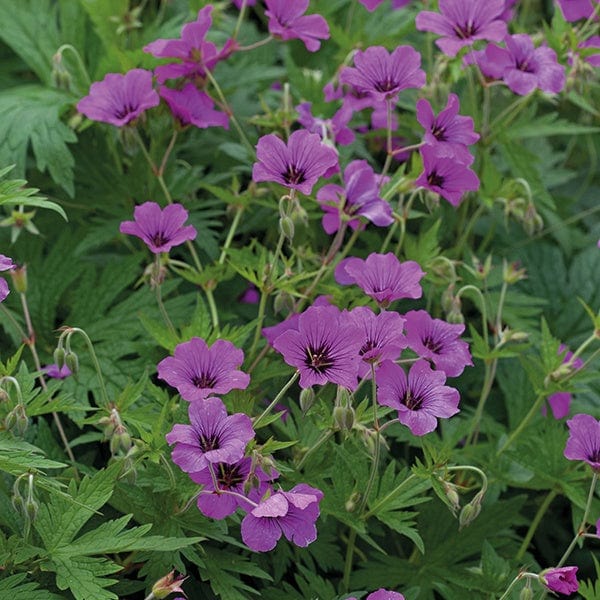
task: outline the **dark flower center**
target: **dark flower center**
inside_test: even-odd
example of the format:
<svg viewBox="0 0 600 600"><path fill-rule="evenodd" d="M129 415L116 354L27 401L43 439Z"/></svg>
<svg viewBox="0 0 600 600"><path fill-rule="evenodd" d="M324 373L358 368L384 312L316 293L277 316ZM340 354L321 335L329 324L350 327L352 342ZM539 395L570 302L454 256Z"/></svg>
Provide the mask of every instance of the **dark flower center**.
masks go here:
<svg viewBox="0 0 600 600"><path fill-rule="evenodd" d="M283 179L289 184L300 184L306 181L305 173L304 169L300 169L294 165L288 165L287 169L282 175Z"/></svg>
<svg viewBox="0 0 600 600"><path fill-rule="evenodd" d="M245 481L245 477L240 471L239 465L233 465L222 463L220 463L217 475L217 480L221 488L230 489L244 482Z"/></svg>
<svg viewBox="0 0 600 600"><path fill-rule="evenodd" d="M192 379L192 382L194 386L200 389L207 388L212 388L216 385L217 381L216 377L211 375L207 373L203 373L199 375L195 375Z"/></svg>
<svg viewBox="0 0 600 600"><path fill-rule="evenodd" d="M361 356L374 349L377 348L377 343L373 340L367 340L366 342L361 348L359 352Z"/></svg>
<svg viewBox="0 0 600 600"><path fill-rule="evenodd" d="M405 406L410 410L418 410L420 409L424 399L420 396L414 397L412 391L408 388L402 401Z"/></svg>
<svg viewBox="0 0 600 600"><path fill-rule="evenodd" d="M588 461L596 463L600 463L600 446L599 448L595 448L593 452L592 451L588 457Z"/></svg>
<svg viewBox="0 0 600 600"><path fill-rule="evenodd" d="M218 449L220 447L219 440L218 436L214 433L209 435L199 434L199 446L203 452L206 452Z"/></svg>
<svg viewBox="0 0 600 600"><path fill-rule="evenodd" d="M468 39L477 34L478 28L473 22L467 22L461 26L456 24L453 29L457 36L461 39Z"/></svg>
<svg viewBox="0 0 600 600"><path fill-rule="evenodd" d="M118 109L115 113L115 117L119 119L122 119L136 111L138 107L137 106L133 106L129 103L119 110Z"/></svg>
<svg viewBox="0 0 600 600"><path fill-rule="evenodd" d="M516 62L516 68L521 71L527 73L534 73L534 69L532 65L530 65L528 60L526 58L525 60Z"/></svg>
<svg viewBox="0 0 600 600"><path fill-rule="evenodd" d="M327 371L335 363L329 355L329 347L326 345L322 345L315 348L311 346L308 347L305 352L305 360L304 362L307 367L321 374Z"/></svg>
<svg viewBox="0 0 600 600"><path fill-rule="evenodd" d="M432 186L439 187L443 187L444 181L444 177L438 174L437 173L436 171L432 171L427 177L427 182Z"/></svg>
<svg viewBox="0 0 600 600"><path fill-rule="evenodd" d="M378 92L389 92L393 90L397 87L397 82L388 76L383 80L377 81L374 86Z"/></svg>
<svg viewBox="0 0 600 600"><path fill-rule="evenodd" d="M431 130L432 135L439 141L446 141L447 139L444 127L439 125L435 122Z"/></svg>
<svg viewBox="0 0 600 600"><path fill-rule="evenodd" d="M423 345L431 351L435 353L440 353L443 346L441 342L437 340L435 340L430 336L426 336L422 341Z"/></svg>
<svg viewBox="0 0 600 600"><path fill-rule="evenodd" d="M159 232L154 235L151 239L155 246L159 247L164 245L164 244L168 242L168 239L163 233Z"/></svg>

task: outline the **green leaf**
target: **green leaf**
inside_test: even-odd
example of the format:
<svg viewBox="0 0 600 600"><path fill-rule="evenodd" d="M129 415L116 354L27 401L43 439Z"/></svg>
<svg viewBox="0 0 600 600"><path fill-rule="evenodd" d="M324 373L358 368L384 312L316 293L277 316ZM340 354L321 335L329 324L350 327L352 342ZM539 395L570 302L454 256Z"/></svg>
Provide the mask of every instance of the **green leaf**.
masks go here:
<svg viewBox="0 0 600 600"><path fill-rule="evenodd" d="M72 100L69 96L57 90L47 89L37 85L25 85L5 90L0 94L0 139L5 140L0 147L0 165L16 163L16 175L24 176L28 149L31 144L36 161L37 168L41 171L47 170L55 182L65 189L70 196L74 195L73 173L74 159L66 144L77 140L75 133L60 120L60 112L64 106L71 104Z"/></svg>
<svg viewBox="0 0 600 600"><path fill-rule="evenodd" d="M559 135L569 135L567 136L595 133L600 132L600 127L590 126L573 123L559 117L557 113L552 112L541 116L532 120L520 121L506 131L506 136L512 140L517 140L527 138L535 138Z"/></svg>
<svg viewBox="0 0 600 600"><path fill-rule="evenodd" d="M27 577L27 573L19 573L0 580L0 597L5 598L10 598L10 600L59 600L63 597L44 589L39 589L39 584L35 582L23 583Z"/></svg>
<svg viewBox="0 0 600 600"><path fill-rule="evenodd" d="M77 600L118 600L118 596L104 588L116 584L117 580L103 577L120 571L122 567L105 558L95 558L84 556L56 556L52 561L52 567L56 574L57 587L61 590L69 589Z"/></svg>
<svg viewBox="0 0 600 600"><path fill-rule="evenodd" d="M63 468L67 465L43 457L40 449L24 441L13 438L8 432L0 432L0 470L18 476L25 472L30 471L38 472L41 469L48 469Z"/></svg>

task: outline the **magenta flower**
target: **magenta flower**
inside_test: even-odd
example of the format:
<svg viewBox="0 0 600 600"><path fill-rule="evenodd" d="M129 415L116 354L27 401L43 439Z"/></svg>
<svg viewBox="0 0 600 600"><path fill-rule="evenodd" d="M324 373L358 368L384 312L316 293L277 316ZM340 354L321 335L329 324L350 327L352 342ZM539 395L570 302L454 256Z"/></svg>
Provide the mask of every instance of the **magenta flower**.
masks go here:
<svg viewBox="0 0 600 600"><path fill-rule="evenodd" d="M363 217L378 226L387 226L393 223L392 210L390 204L379 196L379 180L372 168L365 160L354 160L344 170L344 180L345 188L335 184L327 184L318 191L316 197L321 207L325 212L322 221L323 228L329 234L335 233L341 225L340 204L343 215L350 218L348 225L355 230L360 226L361 220L357 217Z"/></svg>
<svg viewBox="0 0 600 600"><path fill-rule="evenodd" d="M350 144L354 141L355 135L353 131L347 126L352 117L353 113L352 109L347 105L343 105L335 114L331 119L325 119L314 117L311 111L311 102L304 102L296 107L298 114L298 122L308 131L319 135L323 141L331 140L337 144L343 146Z"/></svg>
<svg viewBox="0 0 600 600"><path fill-rule="evenodd" d="M199 90L192 82L188 82L181 90L172 89L162 85L159 90L160 95L167 103L174 117L183 125L193 125L199 128L218 127L229 128L229 118L227 114L214 109L214 100L204 92Z"/></svg>
<svg viewBox="0 0 600 600"><path fill-rule="evenodd" d="M182 244L186 241L195 239L197 233L195 228L191 225L183 226L188 217L188 212L181 204L171 204L162 209L157 203L148 201L134 208L134 221L126 221L122 222L119 229L121 233L133 235L143 240L150 250L155 254L169 252L172 247Z"/></svg>
<svg viewBox="0 0 600 600"><path fill-rule="evenodd" d="M60 368L54 363L44 367L42 370L48 377L56 379L64 379L72 374L70 368L65 364Z"/></svg>
<svg viewBox="0 0 600 600"><path fill-rule="evenodd" d="M269 18L268 25L269 33L283 40L300 39L305 45L308 51L315 52L320 48L321 40L329 39L330 35L328 24L322 16L314 14L304 15L309 5L309 0L265 0L266 8L265 15Z"/></svg>
<svg viewBox="0 0 600 600"><path fill-rule="evenodd" d="M256 286L252 284L248 284L247 288L244 291L238 298L238 302L245 304L258 304L261 296L260 292Z"/></svg>
<svg viewBox="0 0 600 600"><path fill-rule="evenodd" d="M562 419L568 415L572 398L572 394L568 392L557 392L548 396L547 401L551 408L554 419ZM558 351L559 355L565 353L563 360L563 364L570 362L573 355L564 344L560 344ZM584 363L582 359L576 357L571 366L573 371L581 369ZM544 405L542 408L542 414L546 415L546 409Z"/></svg>
<svg viewBox="0 0 600 600"><path fill-rule="evenodd" d="M157 66L154 71L160 84L169 79L184 77L192 79L197 77L203 79L206 75L207 70L212 71L219 61L228 57L237 47L237 43L233 40L228 40L222 50L218 51L213 43L205 40L206 35L212 24L211 12L213 7L209 5L200 10L196 21L183 26L180 39L159 39L145 46L143 50L158 58L176 58L182 62Z"/></svg>
<svg viewBox="0 0 600 600"><path fill-rule="evenodd" d="M413 435L422 436L434 430L437 425L437 418L448 418L458 413L459 394L457 390L444 385L446 377L442 371L433 371L426 360L418 360L411 366L408 377L401 366L389 361L384 362L378 370L376 379L378 388L377 399L378 403L398 410L398 420L409 428Z"/></svg>
<svg viewBox="0 0 600 600"><path fill-rule="evenodd" d="M582 19L587 19L593 15L594 8L592 0L556 0L566 21L573 22Z"/></svg>
<svg viewBox="0 0 600 600"><path fill-rule="evenodd" d="M0 271L7 271L15 269L15 265L11 258L4 255L0 254ZM0 302L5 300L9 293L9 289L8 284L4 278L0 278Z"/></svg>
<svg viewBox="0 0 600 600"><path fill-rule="evenodd" d="M578 44L578 48L600 48L600 36L595 35L582 42ZM588 56L586 56L584 60L589 64L595 67L600 67L600 52L596 53Z"/></svg>
<svg viewBox="0 0 600 600"><path fill-rule="evenodd" d="M260 552L272 550L276 545L282 534L291 542L301 547L305 547L316 540L317 534L315 523L319 515L319 503L323 496L321 491L306 484L298 484L288 492L278 491L261 502L244 517L241 526L241 533L243 541L250 549Z"/></svg>
<svg viewBox="0 0 600 600"><path fill-rule="evenodd" d="M198 498L197 503L198 508L205 516L216 519L223 519L232 514L240 507L247 511L252 509L250 501L246 502L238 496L246 496L245 487L252 470L252 460L249 456L233 463L223 463L213 464L213 471L219 487L219 493L215 492L213 478L209 469L205 469L199 472L191 473L190 477L194 482L203 486L202 492ZM267 482L276 479L279 475L275 470L268 476L258 465L253 471L254 481L258 482L258 494L263 495L267 490ZM234 492L237 496L231 495L226 492Z"/></svg>
<svg viewBox="0 0 600 600"><path fill-rule="evenodd" d="M234 463L242 459L247 443L255 436L251 420L247 415L240 413L228 416L225 406L219 398L211 397L189 404L188 411L191 425L175 424L172 430L165 437L170 446L175 444L172 454L172 459L185 473L197 473L207 468L209 464L224 463Z"/></svg>
<svg viewBox="0 0 600 600"><path fill-rule="evenodd" d="M232 0L238 9L241 9L243 1L244 0ZM246 5L247 7L256 5L256 0L246 0Z"/></svg>
<svg viewBox="0 0 600 600"><path fill-rule="evenodd" d="M445 157L435 146L425 145L419 150L423 160L424 171L414 182L415 186L420 186L440 195L455 207L459 205L464 194L468 191L475 191L479 189L480 181L476 174L466 165L453 158Z"/></svg>
<svg viewBox="0 0 600 600"><path fill-rule="evenodd" d="M296 329L288 329L273 340L273 347L282 354L286 363L298 369L300 373L300 387L305 388L315 385L323 385L329 382L354 390L358 384L357 377L360 357L359 352L362 342L362 338L347 314L332 306L322 307L312 306L299 316Z"/></svg>
<svg viewBox="0 0 600 600"><path fill-rule="evenodd" d="M342 285L357 284L368 295L378 302L383 308L387 308L392 301L403 298L419 299L423 293L419 282L425 274L414 260L401 263L393 253L382 254L372 253L365 260L353 257L342 260L337 266L335 272L335 280Z"/></svg>
<svg viewBox="0 0 600 600"><path fill-rule="evenodd" d="M223 340L216 340L210 348L203 339L194 336L192 339L176 346L173 357L167 357L157 365L158 377L177 389L184 400L191 402L205 399L211 394L224 394L234 389L244 389L248 386L250 379L249 375L236 368L243 363L244 355L242 350L235 347L231 342Z"/></svg>
<svg viewBox="0 0 600 600"><path fill-rule="evenodd" d="M350 311L349 315L356 328L362 334L362 343L359 353L362 359L359 369L358 375L362 378L370 374L370 364L378 365L386 360L395 360L399 357L403 349L407 347L407 341L403 334L404 320L398 313L383 311L376 315L369 307L358 307Z"/></svg>
<svg viewBox="0 0 600 600"><path fill-rule="evenodd" d="M403 595L399 593L387 590L380 588L380 589L370 594L366 597L366 600L405 600ZM354 596L346 599L347 600L357 600Z"/></svg>
<svg viewBox="0 0 600 600"><path fill-rule="evenodd" d="M550 591L562 594L569 595L578 591L578 586L577 575L578 567L572 567L550 568L540 573L540 579L542 582Z"/></svg>
<svg viewBox="0 0 600 600"><path fill-rule="evenodd" d="M327 172L337 167L338 161L337 152L332 148L322 143L319 135L310 133L305 130L299 130L292 133L287 144L274 134L270 134L260 138L257 145L257 161L253 167L253 178L254 182L270 181L275 182L308 195L320 176L327 176Z"/></svg>
<svg viewBox="0 0 600 600"><path fill-rule="evenodd" d="M429 102L423 98L417 102L416 109L417 120L425 128L424 143L440 148L442 154L450 158L455 157L464 164L471 164L472 158L466 146L476 143L480 136L474 130L473 118L457 115L460 107L458 96L450 94L445 108L436 117Z"/></svg>
<svg viewBox="0 0 600 600"><path fill-rule="evenodd" d="M569 435L564 452L564 456L570 460L579 460L587 462L595 472L600 473L600 421L596 420L593 416L586 414L578 414L566 422L569 428Z"/></svg>
<svg viewBox="0 0 600 600"><path fill-rule="evenodd" d="M430 360L436 368L443 371L449 377L455 377L461 374L466 366L473 366L468 344L459 339L465 328L464 324L451 324L439 319L433 319L425 310L409 311L404 315L405 319L406 338L408 346L422 358Z"/></svg>
<svg viewBox="0 0 600 600"><path fill-rule="evenodd" d="M345 67L340 71L339 81L355 88L357 92L367 94L375 101L396 101L400 91L410 88L422 88L426 82L425 72L420 68L421 60L420 54L410 46L399 46L390 54L383 46L372 46L363 51L357 51L354 56L355 67Z"/></svg>
<svg viewBox="0 0 600 600"><path fill-rule="evenodd" d="M525 34L516 34L505 38L506 49L490 43L484 51L473 53L465 58L465 62L470 63L476 62L484 75L494 79L502 79L513 92L519 95L526 95L532 92L537 88L548 93L558 93L564 88L566 80L564 67L558 63L556 53L551 48L544 46L535 49L531 37Z"/></svg>
<svg viewBox="0 0 600 600"><path fill-rule="evenodd" d="M421 11L416 18L416 28L421 31L428 31L444 36L435 42L443 53L451 57L455 56L461 48L471 45L477 40L501 41L507 33L507 24L502 18L505 7L504 0L440 0L439 5L440 13L425 11Z"/></svg>
<svg viewBox="0 0 600 600"><path fill-rule="evenodd" d="M145 110L157 106L160 102L159 94L152 88L152 72L141 69L133 69L124 74L108 73L102 81L93 83L90 88L89 94L80 100L77 105L77 110L91 120L104 122L121 127L138 118Z"/></svg>

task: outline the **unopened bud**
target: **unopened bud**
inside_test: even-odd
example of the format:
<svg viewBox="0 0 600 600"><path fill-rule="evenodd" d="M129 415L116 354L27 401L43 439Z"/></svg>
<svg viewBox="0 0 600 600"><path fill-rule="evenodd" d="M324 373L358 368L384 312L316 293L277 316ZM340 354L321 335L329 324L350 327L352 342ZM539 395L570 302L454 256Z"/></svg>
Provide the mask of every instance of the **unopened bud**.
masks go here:
<svg viewBox="0 0 600 600"><path fill-rule="evenodd" d="M53 358L56 365L59 370L65 365L65 351L62 345L59 345L55 350L53 354Z"/></svg>
<svg viewBox="0 0 600 600"><path fill-rule="evenodd" d="M28 419L26 414L24 404L17 404L13 410L9 412L5 419L5 425L6 429L11 431L16 434L22 436L26 431L28 427Z"/></svg>
<svg viewBox="0 0 600 600"><path fill-rule="evenodd" d="M27 272L26 265L21 265L23 266L18 266L10 271L10 275L15 289L18 293L27 293Z"/></svg>
<svg viewBox="0 0 600 600"><path fill-rule="evenodd" d="M188 578L182 575L175 576L175 571L172 571L157 581L152 588L152 596L158 600L162 600L172 593L177 592L184 593L180 585Z"/></svg>
<svg viewBox="0 0 600 600"><path fill-rule="evenodd" d="M355 416L353 408L349 406L335 406L333 412L333 418L334 422L338 429L343 431L347 431L351 430L354 424Z"/></svg>
<svg viewBox="0 0 600 600"><path fill-rule="evenodd" d="M274 311L276 314L284 312L292 312L294 308L294 301L291 295L284 291L280 291L275 297L273 307L274 305Z"/></svg>
<svg viewBox="0 0 600 600"><path fill-rule="evenodd" d="M459 529L469 526L477 517L481 511L481 504L474 499L474 500L463 507L460 513L459 518Z"/></svg>
<svg viewBox="0 0 600 600"><path fill-rule="evenodd" d="M30 521L33 522L37 515L39 508L39 503L30 495L25 503L25 507L26 513Z"/></svg>
<svg viewBox="0 0 600 600"><path fill-rule="evenodd" d="M465 320L461 310L461 301L459 297L454 297L452 304L451 309L447 312L446 317L447 322L455 324L463 324Z"/></svg>
<svg viewBox="0 0 600 600"><path fill-rule="evenodd" d="M295 228L293 220L290 217L286 216L279 219L279 225L281 233L291 242L293 240L295 232Z"/></svg>
<svg viewBox="0 0 600 600"><path fill-rule="evenodd" d="M115 455L120 449L127 453L131 446L131 437L124 425L118 425L115 429L113 434L110 440L110 449L112 454Z"/></svg>
<svg viewBox="0 0 600 600"><path fill-rule="evenodd" d="M456 490L456 486L451 483L447 482L442 483L446 497L452 506L453 508L453 513L460 509L460 501L459 496Z"/></svg>
<svg viewBox="0 0 600 600"><path fill-rule="evenodd" d="M533 591L529 585L526 585L521 591L519 595L519 600L531 600L535 597Z"/></svg>
<svg viewBox="0 0 600 600"><path fill-rule="evenodd" d="M0 403L3 402L7 402L11 399L10 398L6 390L0 388Z"/></svg>
<svg viewBox="0 0 600 600"><path fill-rule="evenodd" d="M345 508L347 512L354 512L354 511L361 496L359 492L353 492L346 502L345 503Z"/></svg>
<svg viewBox="0 0 600 600"><path fill-rule="evenodd" d="M527 277L526 273L526 269L520 267L520 263L515 262L513 263L505 263L503 269L503 278L506 283L510 284L514 284L523 279Z"/></svg>
<svg viewBox="0 0 600 600"><path fill-rule="evenodd" d="M62 54L58 51L53 57L52 62L53 66L51 74L51 79L54 86L60 89L69 91L71 83L71 77L68 71L65 67L62 60Z"/></svg>
<svg viewBox="0 0 600 600"><path fill-rule="evenodd" d="M69 350L65 356L65 363L71 371L73 375L77 375L79 371L79 362L78 357L73 351Z"/></svg>
<svg viewBox="0 0 600 600"><path fill-rule="evenodd" d="M443 291L441 298L441 305L442 309L446 314L450 312L453 306L455 297L454 292L454 283L452 283Z"/></svg>
<svg viewBox="0 0 600 600"><path fill-rule="evenodd" d="M313 405L315 401L316 396L314 391L312 387L302 389L299 399L299 403L301 410L305 415Z"/></svg>

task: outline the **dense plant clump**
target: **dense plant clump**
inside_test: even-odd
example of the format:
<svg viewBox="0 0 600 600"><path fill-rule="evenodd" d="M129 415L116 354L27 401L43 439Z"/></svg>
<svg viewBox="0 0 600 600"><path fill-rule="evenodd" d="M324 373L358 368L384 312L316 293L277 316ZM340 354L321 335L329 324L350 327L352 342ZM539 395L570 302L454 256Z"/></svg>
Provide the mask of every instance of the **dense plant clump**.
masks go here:
<svg viewBox="0 0 600 600"><path fill-rule="evenodd" d="M69 0L0 0L0 50L5 67L0 102L0 387L0 598L36 600L193 599L449 600L530 599L556 594L600 598L600 491L600 381L596 361L600 352L599 131L600 2L596 0L182 0L149 2Z"/></svg>

